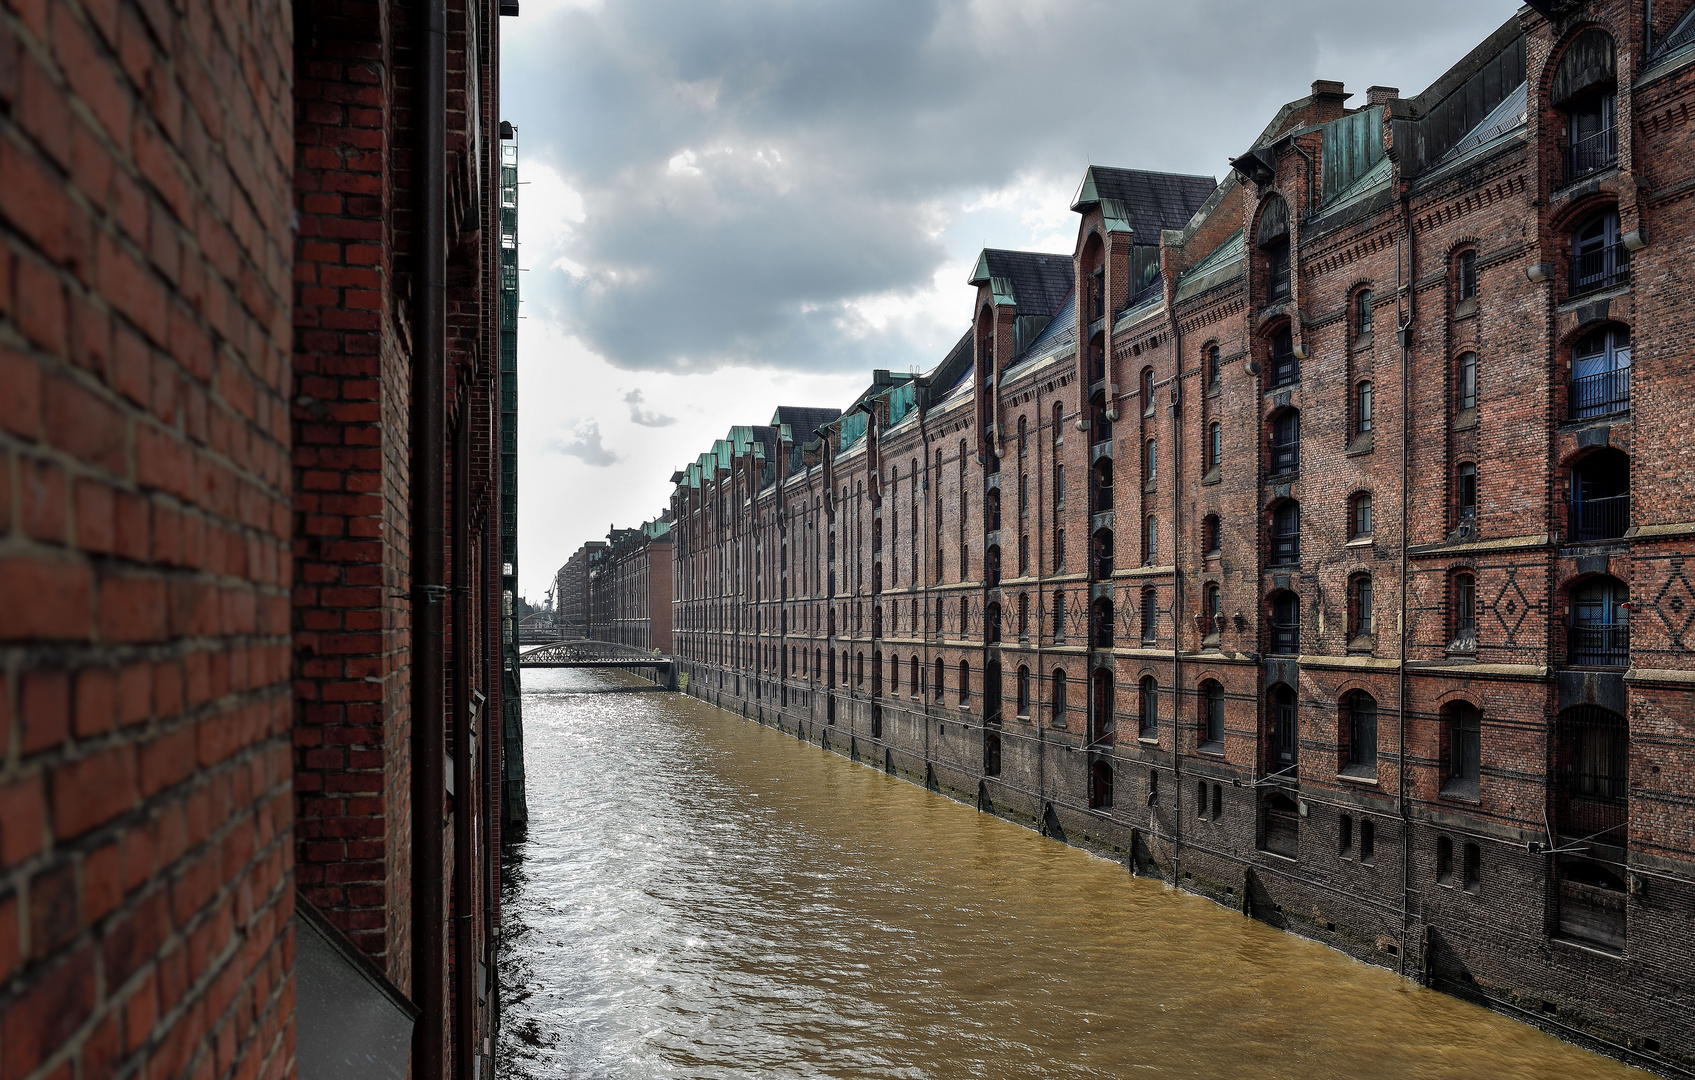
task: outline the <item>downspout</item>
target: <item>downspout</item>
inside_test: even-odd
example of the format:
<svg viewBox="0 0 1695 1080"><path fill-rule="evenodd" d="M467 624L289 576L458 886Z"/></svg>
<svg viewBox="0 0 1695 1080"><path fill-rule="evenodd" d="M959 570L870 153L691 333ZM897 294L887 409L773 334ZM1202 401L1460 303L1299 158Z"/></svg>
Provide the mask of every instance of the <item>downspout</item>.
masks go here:
<svg viewBox="0 0 1695 1080"><path fill-rule="evenodd" d="M421 80L423 129L419 149L422 180L417 345L413 372L411 431L413 635L412 677L413 773L413 997L421 1011L414 1029L414 1077L433 1078L444 1076L444 1033L446 1029L444 857L442 838L445 819L443 641L445 574L443 515L445 492L445 316L446 0L430 0L425 19Z"/></svg>
<svg viewBox="0 0 1695 1080"><path fill-rule="evenodd" d="M1182 820L1181 804L1182 788L1181 772L1182 688L1180 669L1184 582L1181 567L1180 496L1182 449L1182 333L1176 311L1176 276L1174 272L1167 277L1167 309L1172 344L1173 376L1171 403L1173 444L1171 493L1173 560L1173 668L1172 683L1173 745L1172 749L1173 851L1172 886L1178 886L1181 880Z"/></svg>
<svg viewBox="0 0 1695 1080"><path fill-rule="evenodd" d="M467 385L452 436L451 508L450 512L452 601L453 728L454 964L455 1075L461 1080L471 1080L475 1071L475 1057L480 1041L477 1035L476 951L474 941L476 901L474 875L473 831L476 825L478 789L472 771L470 627L469 605L471 562L469 555L470 447L471 402Z"/></svg>
<svg viewBox="0 0 1695 1080"><path fill-rule="evenodd" d="M1397 958L1397 972L1404 976L1406 972L1406 941L1410 915L1411 832L1406 780L1407 628L1408 600L1409 426L1410 348L1416 279L1411 263L1414 253L1410 213L1410 191L1403 191L1401 198L1402 227L1405 249L1405 262L1402 258L1400 239L1397 245L1397 333L1400 353L1400 531L1397 684L1397 808L1401 825L1401 873L1402 915ZM1402 278L1404 264L1406 273L1405 284Z"/></svg>

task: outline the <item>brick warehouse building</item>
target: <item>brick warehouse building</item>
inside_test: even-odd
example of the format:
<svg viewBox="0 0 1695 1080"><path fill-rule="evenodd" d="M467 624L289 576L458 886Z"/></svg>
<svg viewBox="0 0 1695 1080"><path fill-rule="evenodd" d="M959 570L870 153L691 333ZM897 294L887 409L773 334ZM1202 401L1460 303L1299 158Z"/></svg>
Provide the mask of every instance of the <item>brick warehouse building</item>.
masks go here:
<svg viewBox="0 0 1695 1080"><path fill-rule="evenodd" d="M555 575L554 603L556 612L556 625L562 637L575 639L589 637L589 571L592 558L606 547L605 541L589 541L581 546Z"/></svg>
<svg viewBox="0 0 1695 1080"><path fill-rule="evenodd" d="M736 427L675 476L676 647L694 693L1127 862L1264 919L1667 1074L1695 1071L1695 1005L1685 957L1695 933L1695 660L1692 656L1695 444L1682 410L1695 391L1695 306L1687 259L1695 233L1695 7L1618 1L1528 5L1417 97L1374 86L1361 102L1328 81L1279 111L1223 180L1090 167L1073 202L1080 228L1071 257L986 249L976 266L972 324L943 362L922 377L880 372L847 411L780 409L767 425Z"/></svg>
<svg viewBox="0 0 1695 1080"><path fill-rule="evenodd" d="M668 514L633 529L610 529L607 541L586 543L557 575L563 581L580 557L586 568L586 616L583 635L566 632L566 637L581 636L670 654L673 650L673 542Z"/></svg>
<svg viewBox="0 0 1695 1080"><path fill-rule="evenodd" d="M493 1029L501 744L482 718L502 716L499 423L494 390L501 324L514 328L516 291L496 288L500 227L515 211L516 185L501 186L498 4L306 1L287 7L6 1L0 13L0 717L0 1077L479 1076Z"/></svg>

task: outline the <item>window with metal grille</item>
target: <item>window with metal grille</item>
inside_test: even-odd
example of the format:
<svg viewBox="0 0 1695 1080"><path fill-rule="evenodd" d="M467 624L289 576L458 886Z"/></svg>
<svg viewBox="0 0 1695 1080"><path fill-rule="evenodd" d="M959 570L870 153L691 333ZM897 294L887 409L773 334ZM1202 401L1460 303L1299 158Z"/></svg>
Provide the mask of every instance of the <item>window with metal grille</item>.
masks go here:
<svg viewBox="0 0 1695 1080"><path fill-rule="evenodd" d="M1353 501L1350 532L1352 538L1371 536L1373 529L1373 498L1368 492L1356 495Z"/></svg>
<svg viewBox="0 0 1695 1080"><path fill-rule="evenodd" d="M1469 462L1459 463L1456 469L1456 490L1455 495L1457 517L1461 525L1471 524L1475 520L1477 504L1477 477L1475 464Z"/></svg>
<svg viewBox="0 0 1695 1080"><path fill-rule="evenodd" d="M1477 354L1468 351L1460 355L1456 362L1456 406L1460 411L1475 408L1478 400L1477 383Z"/></svg>
<svg viewBox="0 0 1695 1080"><path fill-rule="evenodd" d="M1271 603L1270 652L1276 655L1293 655L1299 652L1300 621L1299 600L1295 593L1282 591L1274 595Z"/></svg>
<svg viewBox="0 0 1695 1080"><path fill-rule="evenodd" d="M1357 384L1355 392L1355 434L1363 434L1371 431L1373 427L1373 384L1371 380L1364 380Z"/></svg>
<svg viewBox="0 0 1695 1080"><path fill-rule="evenodd" d="M1207 447L1207 461L1206 466L1209 471L1220 467L1222 459L1222 441L1221 424L1215 421L1209 424Z"/></svg>
<svg viewBox="0 0 1695 1080"><path fill-rule="evenodd" d="M1293 500L1285 500L1273 510L1269 553L1271 565L1292 565L1299 562L1300 548L1300 506Z"/></svg>
<svg viewBox="0 0 1695 1080"><path fill-rule="evenodd" d="M1568 518L1570 538L1578 542L1619 538L1624 536L1630 525L1630 463L1627 455L1615 449L1605 449L1590 454L1579 461L1572 469Z"/></svg>
<svg viewBox="0 0 1695 1080"><path fill-rule="evenodd" d="M1590 219L1572 235L1572 294L1576 295L1610 287L1627 281L1629 276L1629 252L1621 242L1618 213L1614 210L1608 210Z"/></svg>
<svg viewBox="0 0 1695 1080"><path fill-rule="evenodd" d="M1270 371L1272 386L1279 387L1299 381L1299 369L1293 346L1291 330L1285 328L1272 337Z"/></svg>
<svg viewBox="0 0 1695 1080"><path fill-rule="evenodd" d="M1296 472L1299 466L1300 415L1298 410L1288 409L1278 415L1272 422L1270 449L1270 471L1273 476Z"/></svg>
<svg viewBox="0 0 1695 1080"><path fill-rule="evenodd" d="M1572 379L1570 391L1570 414L1576 420L1629 410L1631 395L1631 343L1629 330L1623 326L1610 325L1584 335L1572 348Z"/></svg>
<svg viewBox="0 0 1695 1080"><path fill-rule="evenodd" d="M1574 667L1621 667L1629 665L1629 630L1628 587L1621 581L1608 575L1587 580L1572 591L1568 661Z"/></svg>

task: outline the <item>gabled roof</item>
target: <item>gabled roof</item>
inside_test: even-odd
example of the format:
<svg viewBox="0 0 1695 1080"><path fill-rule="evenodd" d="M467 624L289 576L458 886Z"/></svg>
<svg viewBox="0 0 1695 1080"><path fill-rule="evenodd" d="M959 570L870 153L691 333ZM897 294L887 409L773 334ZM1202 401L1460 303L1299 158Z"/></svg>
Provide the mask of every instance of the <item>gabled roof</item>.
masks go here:
<svg viewBox="0 0 1695 1080"><path fill-rule="evenodd" d="M1651 61L1657 61L1683 48L1695 44L1695 5L1692 5L1675 26L1659 41L1655 43Z"/></svg>
<svg viewBox="0 0 1695 1080"><path fill-rule="evenodd" d="M1017 314L1051 316L1058 310L1073 287L1074 265L1070 255L995 249L983 249L968 283L974 285L990 284L997 303L1013 303Z"/></svg>
<svg viewBox="0 0 1695 1080"><path fill-rule="evenodd" d="M1483 120L1450 149L1439 164L1448 163L1514 130L1525 126L1527 122L1527 98L1528 82L1521 82Z"/></svg>
<svg viewBox="0 0 1695 1080"><path fill-rule="evenodd" d="M1110 225L1129 229L1142 243L1157 244L1162 229L1182 229L1217 187L1216 178L1209 176L1154 172L1091 165L1086 171L1070 208L1081 213L1099 206Z"/></svg>
<svg viewBox="0 0 1695 1080"><path fill-rule="evenodd" d="M837 419L841 414L841 409L810 407L778 406L769 422L772 427L789 426L791 439L797 443L804 443L812 439L816 430Z"/></svg>

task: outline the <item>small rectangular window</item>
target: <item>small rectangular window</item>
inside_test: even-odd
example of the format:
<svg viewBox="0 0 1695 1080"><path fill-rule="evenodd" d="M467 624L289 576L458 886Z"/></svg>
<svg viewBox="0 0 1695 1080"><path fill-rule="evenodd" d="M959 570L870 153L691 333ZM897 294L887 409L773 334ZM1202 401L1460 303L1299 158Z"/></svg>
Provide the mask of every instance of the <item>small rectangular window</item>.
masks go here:
<svg viewBox="0 0 1695 1080"><path fill-rule="evenodd" d="M1362 863L1369 863L1374 857L1374 835L1375 829L1374 822L1368 819L1360 822L1359 839L1359 858Z"/></svg>

